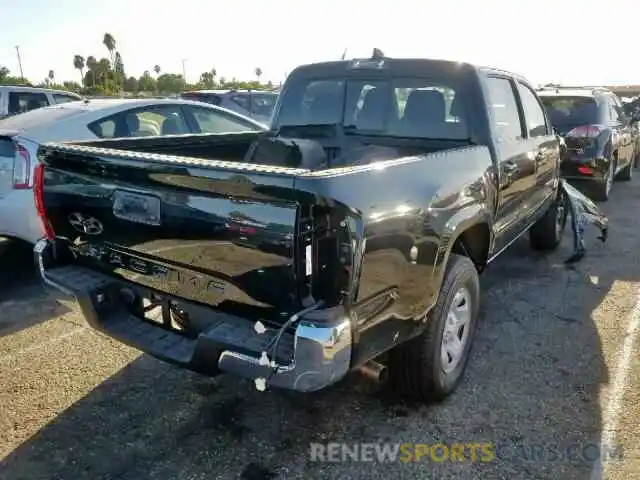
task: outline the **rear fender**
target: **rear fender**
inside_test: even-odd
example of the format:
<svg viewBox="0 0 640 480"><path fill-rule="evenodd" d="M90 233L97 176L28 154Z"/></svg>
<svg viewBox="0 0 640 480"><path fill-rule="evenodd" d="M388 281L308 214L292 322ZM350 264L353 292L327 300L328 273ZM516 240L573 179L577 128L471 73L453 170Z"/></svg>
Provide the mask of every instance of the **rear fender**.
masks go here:
<svg viewBox="0 0 640 480"><path fill-rule="evenodd" d="M452 253L454 246L463 233L477 226L486 226L489 232L487 249L487 253L492 250L494 241L493 232L489 226L492 225L492 217L489 208L485 204L476 203L467 206L456 212L445 222L440 239L440 245L434 263L432 282L433 286L433 295L429 303L428 311L434 306L439 292L443 282L447 264Z"/></svg>

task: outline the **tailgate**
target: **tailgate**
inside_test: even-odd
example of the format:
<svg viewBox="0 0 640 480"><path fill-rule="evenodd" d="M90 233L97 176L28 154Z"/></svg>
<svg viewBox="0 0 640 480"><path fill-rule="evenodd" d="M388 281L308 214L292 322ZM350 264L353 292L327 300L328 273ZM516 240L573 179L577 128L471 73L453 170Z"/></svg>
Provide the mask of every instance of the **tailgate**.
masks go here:
<svg viewBox="0 0 640 480"><path fill-rule="evenodd" d="M250 310L258 318L282 318L298 306L296 291L296 243L297 207L292 195L294 175L241 171L206 166L188 166L131 159L87 157L66 153L50 152L45 156L44 207L57 237L65 237L70 240L79 263L178 297L234 312Z"/></svg>

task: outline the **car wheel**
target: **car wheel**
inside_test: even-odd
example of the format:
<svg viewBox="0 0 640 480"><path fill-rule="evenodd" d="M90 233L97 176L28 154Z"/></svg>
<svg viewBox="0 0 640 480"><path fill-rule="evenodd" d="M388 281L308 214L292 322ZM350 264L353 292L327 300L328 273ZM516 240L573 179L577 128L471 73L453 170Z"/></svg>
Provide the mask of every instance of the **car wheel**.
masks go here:
<svg viewBox="0 0 640 480"><path fill-rule="evenodd" d="M529 233L531 247L536 250L549 251L556 249L561 242L565 230L568 211L567 200L561 189L558 195L558 197L550 206L543 216L531 226Z"/></svg>
<svg viewBox="0 0 640 480"><path fill-rule="evenodd" d="M612 158L609 163L609 167L607 172L604 178L594 186L594 199L603 202L608 201L615 176L615 169L616 167L615 162Z"/></svg>
<svg viewBox="0 0 640 480"><path fill-rule="evenodd" d="M620 171L618 178L623 181L631 181L633 177L633 172L635 161L635 154L634 152L634 156L630 159L629 164Z"/></svg>
<svg viewBox="0 0 640 480"><path fill-rule="evenodd" d="M424 401L440 401L452 393L463 376L475 334L479 310L480 296L480 289L478 273L472 261L467 257L451 253L441 289L436 304L428 315L426 329L424 333L394 348L389 354L389 378L391 386L397 391L407 396Z"/></svg>

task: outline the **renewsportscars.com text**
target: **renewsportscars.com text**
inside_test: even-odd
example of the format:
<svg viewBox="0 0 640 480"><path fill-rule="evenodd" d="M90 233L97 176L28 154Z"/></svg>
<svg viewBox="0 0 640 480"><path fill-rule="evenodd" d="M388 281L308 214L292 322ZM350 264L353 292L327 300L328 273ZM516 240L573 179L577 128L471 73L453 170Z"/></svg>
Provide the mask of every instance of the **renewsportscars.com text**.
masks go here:
<svg viewBox="0 0 640 480"><path fill-rule="evenodd" d="M504 444L488 442L467 443L429 443L362 443L354 444L332 443L311 443L310 448L310 461L338 463L345 462L459 462L484 463L517 459L524 461L539 462L593 462L603 459L623 459L623 449L621 445L609 446L587 443L576 443L562 446L546 444Z"/></svg>

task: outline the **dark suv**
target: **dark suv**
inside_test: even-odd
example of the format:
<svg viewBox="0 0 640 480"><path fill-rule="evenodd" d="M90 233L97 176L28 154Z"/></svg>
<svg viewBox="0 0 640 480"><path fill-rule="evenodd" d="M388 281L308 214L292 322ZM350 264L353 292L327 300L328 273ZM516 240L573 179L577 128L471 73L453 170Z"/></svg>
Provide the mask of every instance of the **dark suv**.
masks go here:
<svg viewBox="0 0 640 480"><path fill-rule="evenodd" d="M179 96L184 99L193 100L208 103L231 110L258 121L266 125L270 123L272 113L278 98L279 94L273 91L249 90L198 90L194 91L184 92Z"/></svg>
<svg viewBox="0 0 640 480"><path fill-rule="evenodd" d="M562 175L569 180L589 180L594 199L604 201L608 200L614 179L631 180L633 172L638 133L634 124L639 120L625 114L621 101L614 93L605 88L579 87L546 87L537 91L546 110L548 118L556 131L564 140L561 168Z"/></svg>

